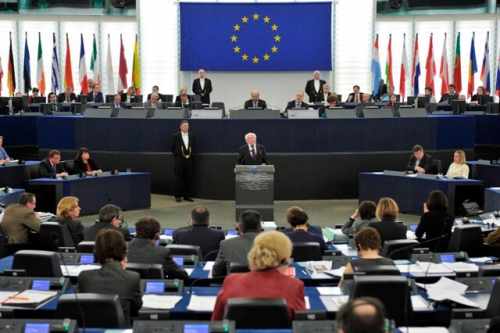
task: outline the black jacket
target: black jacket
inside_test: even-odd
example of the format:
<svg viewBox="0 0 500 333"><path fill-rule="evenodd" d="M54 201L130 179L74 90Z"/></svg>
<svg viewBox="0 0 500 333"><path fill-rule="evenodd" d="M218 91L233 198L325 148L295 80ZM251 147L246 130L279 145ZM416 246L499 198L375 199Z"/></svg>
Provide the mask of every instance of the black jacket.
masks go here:
<svg viewBox="0 0 500 333"><path fill-rule="evenodd" d="M301 102L297 107L297 104L295 100L288 102L287 107L286 105L286 110L298 108L306 108L306 109L310 106L307 103L303 102Z"/></svg>
<svg viewBox="0 0 500 333"><path fill-rule="evenodd" d="M178 244L200 246L202 254L204 260L214 260L219 249L220 244L225 238L224 232L212 229L205 225L194 225L177 229L173 234L173 240L174 244ZM207 254L209 258L206 258Z"/></svg>
<svg viewBox="0 0 500 333"><path fill-rule="evenodd" d="M323 98L323 86L326 82L327 81L321 80L320 81L320 86L319 91L316 91L315 87L314 86L314 79L307 81L305 89L306 94L309 96L309 102L312 103L321 102Z"/></svg>
<svg viewBox="0 0 500 333"><path fill-rule="evenodd" d="M81 174L79 173L85 174L87 170L85 163L80 159L76 160L74 160L73 171L74 174ZM94 171L99 170L99 168L95 161L93 159L89 159L88 161L88 165L89 165L91 169L90 171Z"/></svg>
<svg viewBox="0 0 500 333"><path fill-rule="evenodd" d="M350 93L347 98L346 103L355 103L355 93ZM359 103L363 103L363 93L360 92L359 95Z"/></svg>
<svg viewBox="0 0 500 333"><path fill-rule="evenodd" d="M175 100L175 106L178 107L190 107L192 103L192 99L191 96L188 95L187 98L188 96L188 101L189 103L185 105L184 106L181 102L180 96L177 96Z"/></svg>
<svg viewBox="0 0 500 333"><path fill-rule="evenodd" d="M267 103L263 100L259 99L257 102L257 108L262 109L267 109ZM253 100L249 99L251 100L247 100L244 105L244 109L250 109L254 108L253 105Z"/></svg>
<svg viewBox="0 0 500 333"><path fill-rule="evenodd" d="M446 103L451 104L449 103L453 100L458 100L459 98L458 94L454 93L456 94L446 94L442 95L441 99L440 99L439 103Z"/></svg>
<svg viewBox="0 0 500 333"><path fill-rule="evenodd" d="M76 95L73 93L69 94L68 98L70 99L68 101L66 98L66 94L64 93L62 93L58 95L58 99L57 99L59 103L67 102L65 103L71 102L75 102L76 100Z"/></svg>
<svg viewBox="0 0 500 333"><path fill-rule="evenodd" d="M250 151L248 145L244 145L239 148L239 155L238 159L237 164L244 165L255 165L268 164L265 147L260 144L256 144L256 152L254 156L255 157L251 157Z"/></svg>
<svg viewBox="0 0 500 333"><path fill-rule="evenodd" d="M453 217L449 215L446 211L430 211L425 213L421 216L420 221L415 232L415 234L419 241L429 240L445 236L441 239L439 239L427 245L433 252L446 251L452 228L454 221Z"/></svg>
<svg viewBox="0 0 500 333"><path fill-rule="evenodd" d="M74 246L75 246L79 243L84 240L84 228L81 222L77 220L73 220L62 217L58 217L57 222L62 225L66 226L67 229L73 241Z"/></svg>
<svg viewBox="0 0 500 333"><path fill-rule="evenodd" d="M321 250L322 254L323 253L325 252L327 248L323 238L315 234L308 231L302 230L294 230L292 231L286 233L286 234L290 239L292 243L309 242L314 242L319 243Z"/></svg>
<svg viewBox="0 0 500 333"><path fill-rule="evenodd" d="M181 132L180 131L173 134L172 139L171 151L174 157L176 158L180 158L184 159L185 158L189 155L191 155L191 158L195 147L194 136L189 132L188 131L189 141L188 147L185 147Z"/></svg>
<svg viewBox="0 0 500 333"><path fill-rule="evenodd" d="M407 230L404 224L389 220L383 220L379 222L371 222L368 226L376 229L379 233L381 237L382 243L389 240L406 239L406 232Z"/></svg>
<svg viewBox="0 0 500 333"><path fill-rule="evenodd" d="M205 104L209 104L210 102L210 94L212 91L212 84L210 79L205 78L205 83L203 89L201 89L200 79L198 78L193 81L192 88L193 93L200 96L201 98L201 102Z"/></svg>
<svg viewBox="0 0 500 333"><path fill-rule="evenodd" d="M123 270L119 262L113 261L105 264L100 269L83 271L78 277L78 292L83 293L94 293L118 295L123 308L126 320L130 321L131 317L137 316L140 308L142 307L142 296L140 282L140 275L136 272Z"/></svg>
<svg viewBox="0 0 500 333"><path fill-rule="evenodd" d="M425 153L419 163L419 167L421 167L425 169L425 173L430 173L432 166L432 159L431 155ZM412 154L410 158L407 166L407 170L417 172L415 171L416 165L416 159L414 155Z"/></svg>
<svg viewBox="0 0 500 333"><path fill-rule="evenodd" d="M45 159L40 162L39 167L39 176L42 178L56 178L57 173L65 172L64 171L64 167L63 163L60 163L54 167L51 165L49 159Z"/></svg>
<svg viewBox="0 0 500 333"><path fill-rule="evenodd" d="M132 237L131 236L128 230L129 229L122 228L118 228L114 227L111 223L101 222L96 222L95 224L90 227L86 228L84 232L84 237L85 241L94 241L96 240L96 236L99 231L105 229L114 229L118 231L122 232L123 235L126 241L130 241Z"/></svg>
<svg viewBox="0 0 500 333"><path fill-rule="evenodd" d="M87 101L89 102L100 103L104 103L104 99L103 94L102 92L92 92L94 91L90 92L89 93L87 97Z"/></svg>
<svg viewBox="0 0 500 333"><path fill-rule="evenodd" d="M129 262L133 263L156 264L162 264L166 277L170 279L182 279L184 280L188 278L187 274L183 269L179 268L173 260L168 249L163 247L153 245L150 240L141 238L134 238L128 245L128 252L127 257Z"/></svg>

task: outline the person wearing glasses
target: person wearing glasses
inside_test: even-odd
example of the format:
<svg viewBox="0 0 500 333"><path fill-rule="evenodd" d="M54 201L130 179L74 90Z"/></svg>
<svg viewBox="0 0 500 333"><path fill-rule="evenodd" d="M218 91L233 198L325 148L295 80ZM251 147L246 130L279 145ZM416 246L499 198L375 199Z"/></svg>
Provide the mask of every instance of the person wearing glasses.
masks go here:
<svg viewBox="0 0 500 333"><path fill-rule="evenodd" d="M85 241L95 241L97 236L98 232L104 229L113 229L121 232L123 235L126 241L130 241L132 239L128 229L124 228L123 225L124 219L122 215L122 211L120 207L112 204L108 204L99 209L99 214L98 221L93 225L85 230L84 235Z"/></svg>

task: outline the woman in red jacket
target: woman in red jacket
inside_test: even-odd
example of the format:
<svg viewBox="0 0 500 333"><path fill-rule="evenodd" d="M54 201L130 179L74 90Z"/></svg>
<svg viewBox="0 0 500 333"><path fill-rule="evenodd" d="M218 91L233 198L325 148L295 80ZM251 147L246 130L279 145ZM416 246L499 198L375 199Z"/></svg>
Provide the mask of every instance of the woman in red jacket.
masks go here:
<svg viewBox="0 0 500 333"><path fill-rule="evenodd" d="M304 289L303 282L285 274L288 266L288 263L292 253L292 246L291 242L287 236L280 232L274 231L260 233L255 239L253 246L248 255L248 259L251 272L247 273L237 273L227 276L218 295L212 316L212 320L222 320L224 316L225 308L228 299L235 298L267 298L272 299L281 298L286 300L291 320L295 311L301 310L305 310Z"/></svg>

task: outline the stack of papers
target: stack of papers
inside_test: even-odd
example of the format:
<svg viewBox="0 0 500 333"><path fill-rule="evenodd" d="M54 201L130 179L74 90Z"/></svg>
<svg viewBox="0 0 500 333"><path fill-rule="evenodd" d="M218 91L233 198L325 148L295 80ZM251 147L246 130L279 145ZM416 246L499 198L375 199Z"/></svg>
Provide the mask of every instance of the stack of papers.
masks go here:
<svg viewBox="0 0 500 333"><path fill-rule="evenodd" d="M325 271L324 273L331 276L338 277L342 277L344 275L345 267L346 266L336 269L332 269L328 271Z"/></svg>
<svg viewBox="0 0 500 333"><path fill-rule="evenodd" d="M439 281L433 284L423 284L417 283L418 286L426 289L429 298L436 301L441 301L448 300L464 305L472 307L480 308L479 305L463 296L468 288L468 286L459 282L449 279L443 276Z"/></svg>
<svg viewBox="0 0 500 333"><path fill-rule="evenodd" d="M82 271L99 269L101 265L62 265L60 266L63 276L68 277L78 277L78 276Z"/></svg>
<svg viewBox="0 0 500 333"><path fill-rule="evenodd" d="M57 295L57 291L47 291L29 290L25 290L24 292L18 293L6 299L2 304L5 305L12 306L33 305L40 304L49 299Z"/></svg>
<svg viewBox="0 0 500 333"><path fill-rule="evenodd" d="M316 289L321 296L338 296L343 295L343 293L340 287L317 287Z"/></svg>
<svg viewBox="0 0 500 333"><path fill-rule="evenodd" d="M203 296L191 295L190 301L187 307L187 310L191 311L204 312L212 312L215 306L216 300L216 296Z"/></svg>
<svg viewBox="0 0 500 333"><path fill-rule="evenodd" d="M448 274L453 274L454 270L444 264L439 264L427 262L417 262L416 264L402 265L396 265L398 269L399 269L401 273L407 273L420 275L423 274L431 276L433 275Z"/></svg>
<svg viewBox="0 0 500 333"><path fill-rule="evenodd" d="M166 310L171 309L182 299L182 296L168 295L157 295L147 294L142 296L143 308L156 309L162 309Z"/></svg>
<svg viewBox="0 0 500 333"><path fill-rule="evenodd" d="M349 298L349 296L345 295L341 295L343 296L320 296L320 299L327 310L328 311L333 312L337 312L342 305L348 302Z"/></svg>
<svg viewBox="0 0 500 333"><path fill-rule="evenodd" d="M458 273L477 272L479 271L479 267L475 264L474 263L458 262L455 262L451 263L444 263L445 266L451 269L455 272Z"/></svg>

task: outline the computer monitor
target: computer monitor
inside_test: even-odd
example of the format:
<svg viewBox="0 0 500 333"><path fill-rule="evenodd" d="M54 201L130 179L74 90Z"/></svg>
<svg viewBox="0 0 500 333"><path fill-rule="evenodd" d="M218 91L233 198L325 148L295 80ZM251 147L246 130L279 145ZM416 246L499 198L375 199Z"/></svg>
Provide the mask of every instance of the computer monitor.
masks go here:
<svg viewBox="0 0 500 333"><path fill-rule="evenodd" d="M451 104L452 110L454 115L463 114L465 110L465 108L466 102L462 100L452 100L450 104Z"/></svg>
<svg viewBox="0 0 500 333"><path fill-rule="evenodd" d="M419 96L418 99L418 103L417 107L420 108L424 108L430 103L431 97L429 96Z"/></svg>
<svg viewBox="0 0 500 333"><path fill-rule="evenodd" d="M494 101L492 96L485 95L481 95L479 96L478 97L478 104L481 105L487 105L489 103L495 102Z"/></svg>

